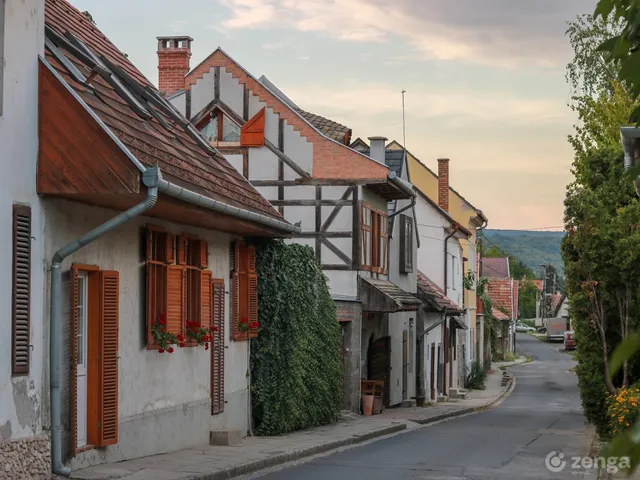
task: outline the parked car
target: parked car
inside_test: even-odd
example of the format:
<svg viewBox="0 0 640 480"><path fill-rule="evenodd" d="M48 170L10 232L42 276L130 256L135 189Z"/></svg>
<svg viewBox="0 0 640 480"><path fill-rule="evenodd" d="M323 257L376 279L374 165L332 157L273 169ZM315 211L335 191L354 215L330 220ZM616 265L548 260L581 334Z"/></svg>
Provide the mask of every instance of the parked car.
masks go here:
<svg viewBox="0 0 640 480"><path fill-rule="evenodd" d="M546 333L546 326L541 326L539 327L538 327L536 331L538 332L536 333L540 333L542 334Z"/></svg>
<svg viewBox="0 0 640 480"><path fill-rule="evenodd" d="M563 342L564 338L564 332L567 331L567 321L563 318L546 318L545 321L546 331L547 337L547 341L552 342Z"/></svg>
<svg viewBox="0 0 640 480"><path fill-rule="evenodd" d="M573 350L576 348L576 344L575 340L574 331L565 331L564 334L564 344L565 350Z"/></svg>
<svg viewBox="0 0 640 480"><path fill-rule="evenodd" d="M535 332L536 330L535 328L530 326L523 323L517 323L516 326L516 332L524 332L526 333L531 332Z"/></svg>

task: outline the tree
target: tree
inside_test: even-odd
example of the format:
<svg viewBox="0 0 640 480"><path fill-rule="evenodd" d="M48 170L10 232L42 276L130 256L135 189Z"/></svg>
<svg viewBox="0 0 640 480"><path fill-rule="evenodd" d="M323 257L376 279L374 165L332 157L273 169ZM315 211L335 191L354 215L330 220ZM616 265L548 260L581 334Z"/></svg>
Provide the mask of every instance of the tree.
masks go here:
<svg viewBox="0 0 640 480"><path fill-rule="evenodd" d="M536 318L536 306L539 293L535 284L530 279L526 278L520 285L519 296L519 303L520 317L526 319Z"/></svg>

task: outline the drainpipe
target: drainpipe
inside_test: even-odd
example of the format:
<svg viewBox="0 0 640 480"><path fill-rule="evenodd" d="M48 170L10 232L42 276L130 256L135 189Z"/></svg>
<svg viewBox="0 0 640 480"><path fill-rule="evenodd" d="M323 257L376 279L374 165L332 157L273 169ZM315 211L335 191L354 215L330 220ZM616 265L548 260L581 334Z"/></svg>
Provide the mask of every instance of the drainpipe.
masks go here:
<svg viewBox="0 0 640 480"><path fill-rule="evenodd" d="M448 292L448 264L447 260L448 250L448 243L449 239L453 237L458 231L458 225L456 225L453 231L445 238L444 245L444 292L446 296Z"/></svg>
<svg viewBox="0 0 640 480"><path fill-rule="evenodd" d="M55 253L52 260L50 278L51 282L50 315L50 394L52 430L51 439L51 454L52 472L58 475L69 477L71 473L71 469L62 463L61 452L61 394L60 389L61 379L60 358L62 347L62 318L61 291L62 275L61 268L63 260L95 240L96 239L149 210L155 205L158 194L159 169L149 169L143 173L142 180L147 189L147 196L145 200L97 227L78 239L64 246Z"/></svg>

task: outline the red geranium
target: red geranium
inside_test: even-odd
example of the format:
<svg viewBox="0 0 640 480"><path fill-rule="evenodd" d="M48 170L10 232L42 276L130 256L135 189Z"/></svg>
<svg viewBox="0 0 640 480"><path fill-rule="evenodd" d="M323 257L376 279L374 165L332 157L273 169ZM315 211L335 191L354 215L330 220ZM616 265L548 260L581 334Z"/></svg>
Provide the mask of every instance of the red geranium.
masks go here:
<svg viewBox="0 0 640 480"><path fill-rule="evenodd" d="M158 349L158 353L164 353L164 349L160 348Z"/></svg>
<svg viewBox="0 0 640 480"><path fill-rule="evenodd" d="M183 342L179 343L180 348L184 348L185 347L185 343L181 343Z"/></svg>
<svg viewBox="0 0 640 480"><path fill-rule="evenodd" d="M173 353L174 351L173 347L169 347L167 351L169 353Z"/></svg>
<svg viewBox="0 0 640 480"><path fill-rule="evenodd" d="M251 329L255 329L259 328L260 325L258 321L255 321L251 323L250 326Z"/></svg>

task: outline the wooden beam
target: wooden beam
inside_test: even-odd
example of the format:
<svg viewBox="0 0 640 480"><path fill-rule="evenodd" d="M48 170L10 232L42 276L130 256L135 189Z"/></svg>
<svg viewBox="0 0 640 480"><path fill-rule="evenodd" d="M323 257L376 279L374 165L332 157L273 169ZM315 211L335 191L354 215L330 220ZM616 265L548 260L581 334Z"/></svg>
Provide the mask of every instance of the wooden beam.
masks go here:
<svg viewBox="0 0 640 480"><path fill-rule="evenodd" d="M300 178L295 180L297 185L311 185L334 186L343 186L362 185L366 185L378 183L383 183L385 182L378 179L371 180L365 179L353 180L355 179L328 179L306 178Z"/></svg>
<svg viewBox="0 0 640 480"><path fill-rule="evenodd" d="M291 199L287 200L274 200L270 202L275 206L311 206L315 207L322 206L344 206L351 205L351 200L347 200L317 199ZM320 186L315 188L321 188Z"/></svg>
<svg viewBox="0 0 640 480"><path fill-rule="evenodd" d="M348 231L321 232L313 231L309 231L296 234L292 235L297 238L318 238L316 237L325 238L352 238L352 232Z"/></svg>
<svg viewBox="0 0 640 480"><path fill-rule="evenodd" d="M320 238L319 241L326 246L339 258L350 268L352 264L352 258L349 257L330 241L325 238Z"/></svg>
<svg viewBox="0 0 640 480"><path fill-rule="evenodd" d="M185 111L185 116L188 120L191 116L191 91L190 89L186 91L185 104L186 102Z"/></svg>
<svg viewBox="0 0 640 480"><path fill-rule="evenodd" d="M341 210L343 205L336 205L334 209L319 230L320 231L326 231L335 219ZM352 194L354 189L358 187L348 187L341 197L341 200L347 200ZM348 203L351 204L351 202Z"/></svg>
<svg viewBox="0 0 640 480"><path fill-rule="evenodd" d="M299 176L306 178L311 178L311 175L303 169L283 152L282 152L274 145L270 141L265 138L265 146L271 151L278 156L280 160L281 160L296 172Z"/></svg>
<svg viewBox="0 0 640 480"><path fill-rule="evenodd" d="M348 271L353 270L351 266L350 265L338 264L323 264L322 267L323 270L333 270Z"/></svg>
<svg viewBox="0 0 640 480"><path fill-rule="evenodd" d="M278 149L282 152L284 152L284 119L279 117L278 126ZM280 182L284 182L284 163L282 159L278 157L278 179ZM284 200L284 185L278 185L278 200ZM280 206L279 209L280 214L283 215L284 213L284 207ZM265 143L267 140L265 136Z"/></svg>
<svg viewBox="0 0 640 480"><path fill-rule="evenodd" d="M273 187L280 186L294 186L299 185L293 180L251 180L251 184L255 186L269 186Z"/></svg>
<svg viewBox="0 0 640 480"><path fill-rule="evenodd" d="M249 90L246 85L247 84L243 84L243 116L245 121L249 121Z"/></svg>
<svg viewBox="0 0 640 480"><path fill-rule="evenodd" d="M214 101L216 102L220 100L220 77L221 73L220 68L219 66L215 66L214 69Z"/></svg>
<svg viewBox="0 0 640 480"><path fill-rule="evenodd" d="M247 180L249 177L249 152L247 147L246 147L242 149L243 161L243 175Z"/></svg>
<svg viewBox="0 0 640 480"><path fill-rule="evenodd" d="M322 220L322 186L315 186L316 194L315 220L315 230L320 231L321 224ZM322 257L321 252L322 238L316 236L315 245L316 255L321 262Z"/></svg>
<svg viewBox="0 0 640 480"><path fill-rule="evenodd" d="M352 268L356 270L360 267L361 256L360 239L361 235L360 226L360 216L359 193L358 187L354 187L353 192L352 228L353 237L352 250Z"/></svg>
<svg viewBox="0 0 640 480"><path fill-rule="evenodd" d="M217 149L222 153L228 155L242 155L246 150L247 149L243 147L231 146L224 147L226 146L216 146Z"/></svg>

